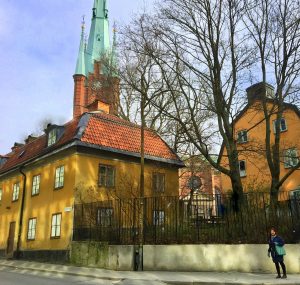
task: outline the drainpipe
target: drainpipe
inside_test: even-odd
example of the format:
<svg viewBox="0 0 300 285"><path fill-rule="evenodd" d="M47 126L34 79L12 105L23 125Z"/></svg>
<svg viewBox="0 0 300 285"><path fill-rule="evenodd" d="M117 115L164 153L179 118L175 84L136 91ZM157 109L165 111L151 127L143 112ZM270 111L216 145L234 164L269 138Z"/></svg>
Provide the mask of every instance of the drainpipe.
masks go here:
<svg viewBox="0 0 300 285"><path fill-rule="evenodd" d="M21 204L20 211L19 226L17 243L16 256L17 259L19 259L21 255L20 250L21 238L23 222L23 216L25 200L26 188L26 179L27 179L26 175L23 171L24 165L22 165L19 169L19 171L22 175L24 179L23 180L23 188Z"/></svg>

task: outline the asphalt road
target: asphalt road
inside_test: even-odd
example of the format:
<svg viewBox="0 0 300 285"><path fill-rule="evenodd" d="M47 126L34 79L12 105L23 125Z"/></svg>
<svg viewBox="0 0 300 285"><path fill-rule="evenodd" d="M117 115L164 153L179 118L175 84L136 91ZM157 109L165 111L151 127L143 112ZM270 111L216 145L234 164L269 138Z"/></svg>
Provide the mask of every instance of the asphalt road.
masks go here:
<svg viewBox="0 0 300 285"><path fill-rule="evenodd" d="M27 270L10 268L6 267L0 267L0 285L72 285L118 285L124 282L120 281L102 280L85 277L66 275L44 272Z"/></svg>

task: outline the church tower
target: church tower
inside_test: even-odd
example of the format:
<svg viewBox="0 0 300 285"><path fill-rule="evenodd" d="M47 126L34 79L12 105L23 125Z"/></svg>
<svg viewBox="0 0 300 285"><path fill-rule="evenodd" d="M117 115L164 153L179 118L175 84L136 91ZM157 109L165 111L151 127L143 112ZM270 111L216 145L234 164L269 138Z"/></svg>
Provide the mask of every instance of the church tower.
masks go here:
<svg viewBox="0 0 300 285"><path fill-rule="evenodd" d="M110 44L107 0L94 0L94 5L92 11L92 20L87 44L85 40L85 24L83 20L82 27L80 44L74 79L74 93L73 116L74 118L79 116L85 112L92 111L102 110L108 113L117 115L119 104L119 79L116 75L116 70L115 47L116 43L114 34L114 40L112 48Z"/></svg>

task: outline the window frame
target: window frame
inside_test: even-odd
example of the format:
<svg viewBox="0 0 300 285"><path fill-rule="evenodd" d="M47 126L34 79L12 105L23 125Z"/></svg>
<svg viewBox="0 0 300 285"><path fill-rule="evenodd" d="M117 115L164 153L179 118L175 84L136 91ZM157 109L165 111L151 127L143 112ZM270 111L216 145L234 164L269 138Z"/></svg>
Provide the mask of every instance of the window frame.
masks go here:
<svg viewBox="0 0 300 285"><path fill-rule="evenodd" d="M111 189L115 188L116 183L116 167L112 165L102 164L100 162L98 169L98 187L110 188ZM110 169L113 171L112 178L112 183L110 186L108 182L109 177L108 174L108 169ZM102 183L103 177L102 178L101 168L104 168L105 170L104 179L104 183Z"/></svg>
<svg viewBox="0 0 300 285"><path fill-rule="evenodd" d="M17 182L13 184L13 191L12 198L12 202L17 202L19 200L20 190L20 182ZM15 193L17 193L17 197L15 198ZM16 185L16 190L15 188ZM17 192L16 191L17 188Z"/></svg>
<svg viewBox="0 0 300 285"><path fill-rule="evenodd" d="M111 207L99 207L97 208L96 219L96 225L102 227L112 227L113 225L114 209ZM107 211L109 211L109 215L105 215L107 214ZM104 216L103 214L104 212Z"/></svg>
<svg viewBox="0 0 300 285"><path fill-rule="evenodd" d="M41 178L41 174L37 174L39 175L34 175L32 178L32 183L31 196L36 196L40 194L40 190ZM37 186L37 184L34 184L36 176L37 177L39 177L38 182L38 188L36 192L36 189L37 188L33 188ZM35 189L35 193L34 190L34 189Z"/></svg>
<svg viewBox="0 0 300 285"><path fill-rule="evenodd" d="M241 144L246 143L249 141L248 138L248 130L244 129L245 130L241 130L237 132L237 143ZM240 140L240 138L244 138L243 134L246 133L246 140ZM239 134L241 134L242 132L242 136L239 136Z"/></svg>
<svg viewBox="0 0 300 285"><path fill-rule="evenodd" d="M54 190L62 189L64 187L65 177L65 166L63 165L61 165L55 168L54 185ZM61 169L63 169L62 179L62 183L60 180L61 180ZM59 170L60 169L59 175L57 178L57 170ZM57 182L58 180L59 184L57 184Z"/></svg>
<svg viewBox="0 0 300 285"><path fill-rule="evenodd" d="M287 122L285 118L283 117L281 118L280 127L280 133L285 132L288 130ZM275 135L276 133L276 124L277 120L273 120L273 129ZM285 127L285 128L283 131L282 126L282 121L284 121Z"/></svg>
<svg viewBox="0 0 300 285"><path fill-rule="evenodd" d="M35 217L31 218L28 219L27 235L27 240L30 241L34 241L36 237L36 232L37 222L37 218ZM34 227L31 228L30 226L30 222L32 221L35 220ZM33 238L31 234L30 238L29 235L30 231L32 235L32 231L34 234Z"/></svg>
<svg viewBox="0 0 300 285"><path fill-rule="evenodd" d="M165 224L165 211L163 210L154 209L153 212L153 226L164 226Z"/></svg>
<svg viewBox="0 0 300 285"><path fill-rule="evenodd" d="M52 214L51 219L50 237L52 239L60 239L61 237L61 232L62 216L62 212L60 212ZM56 224L53 224L53 220L54 216L60 216L60 222L58 226L57 223L57 217L55 223ZM53 228L55 228L55 235L52 235L53 231ZM57 235L57 230L59 227L59 235Z"/></svg>
<svg viewBox="0 0 300 285"><path fill-rule="evenodd" d="M284 168L287 169L295 167L298 163L299 161L298 150L295 148L290 148L285 150L284 151ZM291 156L290 153L294 150L295 156ZM290 162L295 159L295 161L296 159L295 164L290 163ZM288 152L289 154L287 154Z"/></svg>
<svg viewBox="0 0 300 285"><path fill-rule="evenodd" d="M154 193L165 193L166 176L165 173L159 172L153 172L152 175L152 189ZM163 177L162 189L158 189L161 187L157 187L157 184L160 183L159 177L162 177ZM158 178L155 179L155 177L158 177Z"/></svg>
<svg viewBox="0 0 300 285"><path fill-rule="evenodd" d="M57 141L57 130L55 129L53 129L49 131L48 136L47 145L48 147L54 145Z"/></svg>
<svg viewBox="0 0 300 285"><path fill-rule="evenodd" d="M241 178L248 176L247 175L247 167L246 160L242 159L243 160L239 160L239 173ZM244 162L245 169L243 175L242 173L241 166L241 162Z"/></svg>

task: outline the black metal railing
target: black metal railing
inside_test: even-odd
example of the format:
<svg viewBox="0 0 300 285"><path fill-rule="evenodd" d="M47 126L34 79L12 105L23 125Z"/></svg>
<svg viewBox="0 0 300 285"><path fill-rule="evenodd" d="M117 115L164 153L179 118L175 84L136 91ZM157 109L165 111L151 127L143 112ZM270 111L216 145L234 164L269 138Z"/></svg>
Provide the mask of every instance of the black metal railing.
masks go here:
<svg viewBox="0 0 300 285"><path fill-rule="evenodd" d="M277 202L273 207L268 193L245 193L238 211L231 195L213 195L203 194L183 199L179 197L156 197L119 199L89 203L76 204L74 215L74 228L73 241L99 241L111 244L136 244L141 241L139 234L143 234L142 239L144 244L222 243L234 244L243 243L265 243L268 238L268 233L271 226L277 227L281 236L289 243L295 243L300 241L300 198L291 196L287 193L280 193Z"/></svg>

